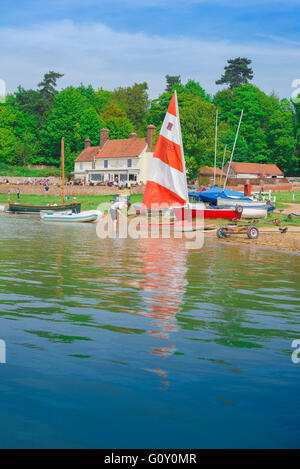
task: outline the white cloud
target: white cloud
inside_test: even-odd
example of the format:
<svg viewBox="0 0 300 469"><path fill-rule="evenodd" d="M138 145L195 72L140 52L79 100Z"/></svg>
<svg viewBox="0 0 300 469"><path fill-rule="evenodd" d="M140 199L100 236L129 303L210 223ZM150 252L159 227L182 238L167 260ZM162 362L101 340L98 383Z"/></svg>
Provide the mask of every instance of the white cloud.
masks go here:
<svg viewBox="0 0 300 469"><path fill-rule="evenodd" d="M115 31L102 24L80 24L69 21L60 21L40 25L30 28L0 28L0 58L2 66L1 78L6 80L8 91L15 91L19 84L27 88L36 86L45 72L53 70L66 74L59 82L61 86L77 85L81 82L108 89L144 81L148 82L151 96L155 97L162 92L165 86L165 74L180 74L184 82L191 77L199 82L211 94L220 88L213 83L220 77L227 59L245 55L253 60L254 82L266 92L276 91L282 96L289 97L292 91L291 82L300 76L298 66L300 55L299 49L289 44L260 41L254 43L240 44L222 40L215 41L178 36L169 37L149 36L143 33L127 33Z"/></svg>

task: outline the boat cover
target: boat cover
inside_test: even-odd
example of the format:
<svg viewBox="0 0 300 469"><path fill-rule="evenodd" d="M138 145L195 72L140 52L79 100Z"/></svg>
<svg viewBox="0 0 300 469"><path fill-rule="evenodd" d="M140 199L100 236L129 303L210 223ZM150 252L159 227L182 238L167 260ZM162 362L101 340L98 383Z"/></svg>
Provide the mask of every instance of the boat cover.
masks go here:
<svg viewBox="0 0 300 469"><path fill-rule="evenodd" d="M220 188L219 186L215 186L212 188L204 191L198 192L189 192L189 197L193 198L207 202L216 203L219 196L220 197L225 198L235 197L243 198L243 200L251 200L251 199L244 197L244 196L243 192L235 191L227 189Z"/></svg>

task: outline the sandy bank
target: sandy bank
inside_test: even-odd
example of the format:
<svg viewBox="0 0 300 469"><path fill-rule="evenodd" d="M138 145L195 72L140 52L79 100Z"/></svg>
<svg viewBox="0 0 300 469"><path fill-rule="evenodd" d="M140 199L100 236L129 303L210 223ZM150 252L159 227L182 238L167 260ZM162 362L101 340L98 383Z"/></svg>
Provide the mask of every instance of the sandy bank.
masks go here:
<svg viewBox="0 0 300 469"><path fill-rule="evenodd" d="M265 227L259 228L259 237L256 239L249 239L246 234L233 235L223 239L218 239L218 242L225 243L235 243L252 246L262 247L300 253L300 227L289 226L287 233L281 233L278 229L278 227L273 227Z"/></svg>

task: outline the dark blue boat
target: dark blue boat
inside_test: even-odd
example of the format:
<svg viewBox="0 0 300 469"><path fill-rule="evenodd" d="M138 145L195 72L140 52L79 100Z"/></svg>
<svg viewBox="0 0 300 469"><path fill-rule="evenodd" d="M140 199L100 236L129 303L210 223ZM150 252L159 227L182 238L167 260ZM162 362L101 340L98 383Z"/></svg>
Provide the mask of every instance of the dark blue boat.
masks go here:
<svg viewBox="0 0 300 469"><path fill-rule="evenodd" d="M224 189L217 186L215 186L212 188L204 191L198 192L189 192L189 197L198 200L211 203L216 204L217 202L218 197L238 197L251 201L251 199L247 198L244 197L244 193L227 189Z"/></svg>

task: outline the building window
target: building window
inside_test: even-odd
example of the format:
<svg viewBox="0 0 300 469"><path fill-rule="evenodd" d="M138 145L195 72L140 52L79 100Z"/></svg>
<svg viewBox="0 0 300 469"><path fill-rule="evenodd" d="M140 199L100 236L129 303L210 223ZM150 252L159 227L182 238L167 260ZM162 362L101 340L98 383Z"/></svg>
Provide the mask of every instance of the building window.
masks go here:
<svg viewBox="0 0 300 469"><path fill-rule="evenodd" d="M83 164L84 163L80 162L79 167L80 170L83 170Z"/></svg>
<svg viewBox="0 0 300 469"><path fill-rule="evenodd" d="M100 173L95 173L90 175L90 180L93 181L103 181L104 179L104 174Z"/></svg>
<svg viewBox="0 0 300 469"><path fill-rule="evenodd" d="M133 160L129 159L127 161L127 167L130 168L132 167L132 161Z"/></svg>
<svg viewBox="0 0 300 469"><path fill-rule="evenodd" d="M129 174L129 181L134 181L134 183L137 179L137 175L135 174Z"/></svg>
<svg viewBox="0 0 300 469"><path fill-rule="evenodd" d="M118 180L123 181L127 181L127 174L120 174L120 179Z"/></svg>
<svg viewBox="0 0 300 469"><path fill-rule="evenodd" d="M108 160L104 160L104 168L107 169L108 167Z"/></svg>
<svg viewBox="0 0 300 469"><path fill-rule="evenodd" d="M95 162L96 161L92 162L92 168L93 170L96 169L96 163Z"/></svg>

